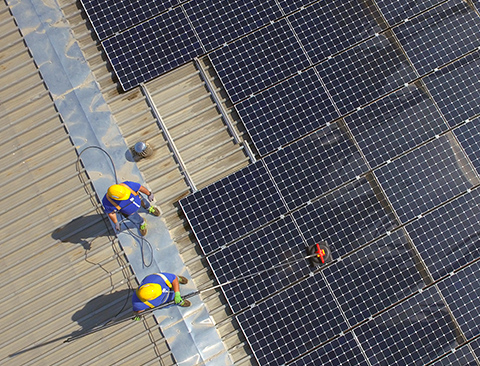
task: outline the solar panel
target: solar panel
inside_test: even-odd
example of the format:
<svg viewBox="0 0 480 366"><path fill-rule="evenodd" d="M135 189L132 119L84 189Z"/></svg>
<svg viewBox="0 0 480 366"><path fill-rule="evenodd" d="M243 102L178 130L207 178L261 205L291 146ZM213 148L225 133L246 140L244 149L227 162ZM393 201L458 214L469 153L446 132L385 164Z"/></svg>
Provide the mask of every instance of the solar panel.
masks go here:
<svg viewBox="0 0 480 366"><path fill-rule="evenodd" d="M209 253L249 233L286 213L286 208L267 171L262 161L259 161L181 200L180 204L185 212L192 213L187 218L204 253Z"/></svg>
<svg viewBox="0 0 480 366"><path fill-rule="evenodd" d="M375 167L415 147L448 129L440 113L424 88L419 88L416 84L411 84L346 117L345 121L370 166Z"/></svg>
<svg viewBox="0 0 480 366"><path fill-rule="evenodd" d="M345 366L365 366L369 365L358 343L351 332L346 334L320 347L300 358L289 365L293 366L316 365L329 366L336 366L340 365Z"/></svg>
<svg viewBox="0 0 480 366"><path fill-rule="evenodd" d="M478 77L480 73L480 52L475 52L447 66L428 76L423 79L434 100L440 108L450 127L453 127L462 122L480 113L480 105L478 101L480 98L480 81Z"/></svg>
<svg viewBox="0 0 480 366"><path fill-rule="evenodd" d="M448 305L466 340L470 340L480 334L480 263L476 262L437 284Z"/></svg>
<svg viewBox="0 0 480 366"><path fill-rule="evenodd" d="M316 67L326 87L339 109L341 114L346 114L365 104L370 102L408 83L416 77L414 72L402 54L397 52L386 36L382 34L377 36L322 63Z"/></svg>
<svg viewBox="0 0 480 366"><path fill-rule="evenodd" d="M291 210L301 206L337 187L355 178L368 170L368 167L348 133L340 123L334 123L264 158L268 170L285 200L287 207Z"/></svg>
<svg viewBox="0 0 480 366"><path fill-rule="evenodd" d="M433 363L429 365L434 366L478 366L474 356L470 350L468 346L464 346Z"/></svg>
<svg viewBox="0 0 480 366"><path fill-rule="evenodd" d="M260 155L263 156L286 144L295 140L325 125L338 117L338 113L323 87L319 78L312 68L286 81L264 91L236 105L235 107L240 116Z"/></svg>
<svg viewBox="0 0 480 366"><path fill-rule="evenodd" d="M355 0L348 0L340 3L330 2L318 2L292 15L288 18L295 32L307 53L312 63L317 63L338 52L344 50L365 39L373 35L381 29L373 20L368 10L359 2Z"/></svg>
<svg viewBox="0 0 480 366"><path fill-rule="evenodd" d="M210 51L229 42L261 27L266 25L282 16L282 13L277 5L275 0L231 0L227 2L220 2L213 0L194 0L185 3L183 6L205 50Z"/></svg>
<svg viewBox="0 0 480 366"><path fill-rule="evenodd" d="M177 7L150 20L104 41L102 43L106 53L124 90L128 90L161 74L185 63L203 52L200 44L182 9Z"/></svg>
<svg viewBox="0 0 480 366"><path fill-rule="evenodd" d="M219 283L224 283L233 278L241 278L256 273L261 273L257 276L248 277L243 280L222 287L232 311L237 312L251 305L265 297L298 280L309 272L305 249L306 246L290 215L284 218L265 227L243 239L238 241L222 250L215 253L207 258L210 265L214 272Z"/></svg>
<svg viewBox="0 0 480 366"><path fill-rule="evenodd" d="M396 221L387 202L380 194L376 195L379 190L368 182L374 183L371 179L362 178L345 186L294 212L294 218L307 242L314 243L324 240L330 245L334 258L344 255L366 244L370 241L383 235L397 226Z"/></svg>
<svg viewBox="0 0 480 366"><path fill-rule="evenodd" d="M155 1L151 0L144 1L132 0L81 0L86 13L88 16L99 39L103 40L138 24L167 10L175 5L178 5L178 0Z"/></svg>
<svg viewBox="0 0 480 366"><path fill-rule="evenodd" d="M425 11L429 8L439 4L445 0L425 0L420 2L415 0L376 0L375 2L380 9L388 23L392 26L403 21L412 17Z"/></svg>
<svg viewBox="0 0 480 366"><path fill-rule="evenodd" d="M437 280L475 259L480 257L478 233L480 233L480 226L478 219L480 212L480 199L477 191L472 191L431 212L406 226L406 230L413 241L423 261L426 265L433 279Z"/></svg>
<svg viewBox="0 0 480 366"><path fill-rule="evenodd" d="M283 19L274 23L232 43L209 54L210 59L215 68L232 102L236 103L245 98L268 87L308 66L309 62L287 20Z"/></svg>
<svg viewBox="0 0 480 366"><path fill-rule="evenodd" d="M419 75L423 75L475 49L480 45L480 18L470 6L464 0L453 0L440 5L413 19L395 28L394 32L417 71Z"/></svg>
<svg viewBox="0 0 480 366"><path fill-rule="evenodd" d="M382 167L374 171L375 175L399 218L402 223L412 219L468 190L480 182L452 134L443 135Z"/></svg>
<svg viewBox="0 0 480 366"><path fill-rule="evenodd" d="M253 350L260 365L264 366L273 365L281 365L299 356L303 353L324 342L347 329L347 325L333 296L326 286L324 278L320 274L316 275L270 298L258 305L239 314L237 318Z"/></svg>
<svg viewBox="0 0 480 366"><path fill-rule="evenodd" d="M480 152L478 149L478 141L480 138L480 122L479 118L469 122L458 128L453 130L454 133L468 157L479 174L480 174Z"/></svg>
<svg viewBox="0 0 480 366"><path fill-rule="evenodd" d="M360 343L371 365L400 366L424 365L451 350L458 345L456 338L455 328L452 323L452 319L444 302L435 287L431 287L405 301L356 328L354 332Z"/></svg>
<svg viewBox="0 0 480 366"><path fill-rule="evenodd" d="M397 230L391 234L371 244L329 267L324 270L326 280L333 292L350 326L354 326L412 294L426 285L416 267L415 253L409 246L406 236L402 230Z"/></svg>

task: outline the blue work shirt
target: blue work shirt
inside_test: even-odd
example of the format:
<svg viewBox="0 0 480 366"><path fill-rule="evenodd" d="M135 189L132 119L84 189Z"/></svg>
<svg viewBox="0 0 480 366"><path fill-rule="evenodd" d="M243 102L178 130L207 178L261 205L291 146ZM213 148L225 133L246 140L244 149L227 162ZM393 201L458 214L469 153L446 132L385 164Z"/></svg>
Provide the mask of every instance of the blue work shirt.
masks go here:
<svg viewBox="0 0 480 366"><path fill-rule="evenodd" d="M124 181L126 182L121 182L131 188L134 192L138 192L137 193L136 197L132 192L127 200L116 200L112 199L112 201L116 203L121 208L119 212L127 216L132 214L136 212L141 206L141 199L138 193L142 184L130 181ZM108 214L113 212L117 212L117 208L109 201L106 194L105 195L102 200L102 205L103 203L105 213Z"/></svg>
<svg viewBox="0 0 480 366"><path fill-rule="evenodd" d="M158 274L152 274L144 278L139 287L145 284L150 283L154 283L159 284L162 288L162 294L156 298L147 302L155 307L167 302L174 300L175 292L167 284ZM138 311L145 310L150 308L150 306L141 301L138 297L135 290L132 299L133 311ZM166 273L162 273L167 279L171 284L176 278L176 274Z"/></svg>

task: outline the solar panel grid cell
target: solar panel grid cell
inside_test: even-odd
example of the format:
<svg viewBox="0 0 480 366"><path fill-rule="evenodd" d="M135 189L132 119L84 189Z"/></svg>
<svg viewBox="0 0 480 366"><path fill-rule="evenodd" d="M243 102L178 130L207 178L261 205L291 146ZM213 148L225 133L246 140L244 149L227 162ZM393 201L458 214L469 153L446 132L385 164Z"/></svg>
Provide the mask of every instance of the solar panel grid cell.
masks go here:
<svg viewBox="0 0 480 366"><path fill-rule="evenodd" d="M279 147L321 127L338 117L338 113L330 100L314 70L311 69L294 77L236 105L235 107L247 129L260 155L266 155Z"/></svg>
<svg viewBox="0 0 480 366"><path fill-rule="evenodd" d="M401 222L404 223L462 193L479 183L478 178L450 132L409 153L374 171L375 175L396 212Z"/></svg>
<svg viewBox="0 0 480 366"><path fill-rule="evenodd" d="M210 59L216 70L232 102L236 103L252 94L272 85L304 68L309 66L309 62L287 21L283 19L274 23L209 54Z"/></svg>

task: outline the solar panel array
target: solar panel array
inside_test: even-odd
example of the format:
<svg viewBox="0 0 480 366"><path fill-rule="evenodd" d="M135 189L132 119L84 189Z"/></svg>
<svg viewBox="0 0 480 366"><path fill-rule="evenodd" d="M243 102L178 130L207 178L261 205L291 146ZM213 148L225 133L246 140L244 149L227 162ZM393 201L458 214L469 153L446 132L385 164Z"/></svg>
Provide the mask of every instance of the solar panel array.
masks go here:
<svg viewBox="0 0 480 366"><path fill-rule="evenodd" d="M479 250L480 120L480 1L455 0L411 1L407 0L343 1L232 1L225 4L218 1L195 0L164 4L164 11L149 2L127 13L116 9L127 1L107 5L127 16L110 21L106 10L84 4L91 20L106 19L96 31L125 90L175 67L199 55L207 54L220 78L261 159L242 170L182 199L180 204L219 283L241 278L221 288L260 365L480 365L480 300ZM305 249L323 240L329 243L334 262L313 269L305 258Z"/></svg>

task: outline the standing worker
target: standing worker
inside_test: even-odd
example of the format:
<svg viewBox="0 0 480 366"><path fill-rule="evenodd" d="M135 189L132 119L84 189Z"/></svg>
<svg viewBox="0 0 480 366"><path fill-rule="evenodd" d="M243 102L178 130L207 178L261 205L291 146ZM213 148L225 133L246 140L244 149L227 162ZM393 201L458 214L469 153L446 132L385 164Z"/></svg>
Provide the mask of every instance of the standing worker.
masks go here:
<svg viewBox="0 0 480 366"><path fill-rule="evenodd" d="M146 221L138 213L139 208L142 207L147 210L151 214L157 216L161 215L159 209L149 204L154 200L154 194L144 187L139 183L128 181L126 181L121 183L110 186L102 201L105 212L115 225L116 232L120 232L120 223L117 217L117 212L135 224L139 225L141 235L144 236L147 234L147 230ZM142 198L139 192L140 192L148 196L148 201Z"/></svg>
<svg viewBox="0 0 480 366"><path fill-rule="evenodd" d="M188 280L184 277L169 273L154 273L144 278L139 287L134 293L132 299L133 311L139 313L147 309L156 307L170 301L174 300L177 305L184 307L188 307L191 305L191 301L182 298L180 293L179 284L187 284ZM140 320L139 315L134 320Z"/></svg>

